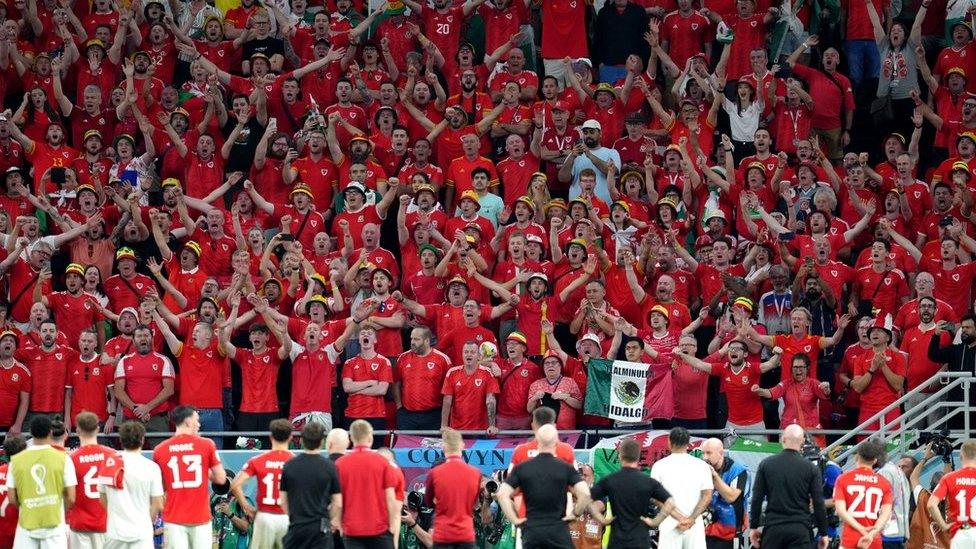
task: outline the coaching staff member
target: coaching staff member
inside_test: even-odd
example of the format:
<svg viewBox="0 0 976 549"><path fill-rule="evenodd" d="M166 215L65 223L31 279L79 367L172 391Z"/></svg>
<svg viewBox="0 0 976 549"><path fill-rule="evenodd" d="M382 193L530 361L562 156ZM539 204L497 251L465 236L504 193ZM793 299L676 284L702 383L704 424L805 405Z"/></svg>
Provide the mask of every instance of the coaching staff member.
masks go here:
<svg viewBox="0 0 976 549"><path fill-rule="evenodd" d="M353 446L353 450L337 460L336 465L339 472L340 483L346 496L342 502L341 525L344 547L348 549L394 549L394 535L399 536L401 515L401 504L397 499L396 488L401 477L399 471L387 458L371 449L373 442L373 429L367 421L359 419L351 423L349 433Z"/></svg>
<svg viewBox="0 0 976 549"><path fill-rule="evenodd" d="M332 461L321 455L320 451L323 443L324 429L320 422L308 422L303 428L301 435L303 452L284 462L280 482L280 505L289 518L289 527L283 539L283 547L287 549L310 548L328 548L332 546L332 527L338 527L338 519L342 506L338 471Z"/></svg>
<svg viewBox="0 0 976 549"><path fill-rule="evenodd" d="M639 466L641 450L640 444L632 439L624 439L618 447L621 470L604 477L592 487L592 501L589 507L592 515L605 524L611 524L602 514L596 502L608 497L614 516L608 546L617 549L643 549L649 546L650 529L655 528L675 510L675 501L661 483L642 472ZM661 509L653 520L645 515L651 501Z"/></svg>
<svg viewBox="0 0 976 549"><path fill-rule="evenodd" d="M781 439L783 450L780 454L767 458L759 464L754 485L749 518L753 525L750 536L753 546L759 546L763 549L780 549L809 548L813 546L812 526L817 526L820 549L826 549L830 538L826 534L827 528L821 475L819 470L799 453L804 441L804 432L800 426L793 424L784 429ZM767 503L763 528L760 534L758 523L764 499ZM813 521L809 510L811 499L813 503Z"/></svg>
<svg viewBox="0 0 976 549"><path fill-rule="evenodd" d="M480 492L481 473L478 469L465 463L462 457L464 442L459 432L449 428L443 430L442 437L445 461L429 471L426 481L425 498L426 504L435 510L434 520L435 528L432 534L435 549L475 549L475 537L473 511Z"/></svg>
<svg viewBox="0 0 976 549"><path fill-rule="evenodd" d="M558 433L554 425L545 425L537 429L538 455L514 468L497 492L497 500L503 512L511 523L522 527L522 549L570 549L574 548L567 524L577 519L584 511L590 501L589 487L574 467L555 457ZM526 508L526 518L519 518L515 510L512 495L518 487L522 490ZM575 496L575 507L566 515L566 487L571 487Z"/></svg>

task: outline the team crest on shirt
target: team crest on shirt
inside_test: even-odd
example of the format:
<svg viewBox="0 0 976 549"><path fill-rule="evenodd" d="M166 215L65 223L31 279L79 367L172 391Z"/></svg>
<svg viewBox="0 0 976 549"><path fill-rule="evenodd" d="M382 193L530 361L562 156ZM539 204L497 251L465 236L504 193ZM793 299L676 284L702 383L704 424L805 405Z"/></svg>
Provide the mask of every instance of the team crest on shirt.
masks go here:
<svg viewBox="0 0 976 549"><path fill-rule="evenodd" d="M884 281L886 286L890 286L892 281L888 278L885 278Z"/></svg>
<svg viewBox="0 0 976 549"><path fill-rule="evenodd" d="M263 358L264 363L268 364L270 360L270 356L265 355Z"/></svg>
<svg viewBox="0 0 976 549"><path fill-rule="evenodd" d="M91 310L91 303L87 301L83 305L86 310Z"/></svg>
<svg viewBox="0 0 976 549"><path fill-rule="evenodd" d="M750 24L754 29L757 25L757 21L753 20Z"/></svg>
<svg viewBox="0 0 976 549"><path fill-rule="evenodd" d="M482 384L483 380L479 378L479 379L474 380L475 385L476 387L480 387Z"/></svg>
<svg viewBox="0 0 976 549"><path fill-rule="evenodd" d="M811 350L811 346L809 345L805 346L804 347L804 352L809 353Z"/></svg>
<svg viewBox="0 0 976 549"><path fill-rule="evenodd" d="M837 277L838 275L838 271L834 270L831 270L830 272L832 277Z"/></svg>
<svg viewBox="0 0 976 549"><path fill-rule="evenodd" d="M56 359L60 361L61 360L63 359L63 354L61 353L56 353L55 355Z"/></svg>
<svg viewBox="0 0 976 549"><path fill-rule="evenodd" d="M742 375L742 382L745 383L749 383L749 377L748 375L744 375L743 377Z"/></svg>
<svg viewBox="0 0 976 549"><path fill-rule="evenodd" d="M365 220L363 215L359 215L357 219L358 222L361 223L365 221Z"/></svg>
<svg viewBox="0 0 976 549"><path fill-rule="evenodd" d="M100 369L99 367L95 367L92 372L94 376L99 376L100 374Z"/></svg>
<svg viewBox="0 0 976 549"><path fill-rule="evenodd" d="M371 364L371 369L374 371L378 370L379 364L373 363L375 364Z"/></svg>
<svg viewBox="0 0 976 549"><path fill-rule="evenodd" d="M429 370L433 370L435 366L435 363L433 362L427 362L427 367Z"/></svg>
<svg viewBox="0 0 976 549"><path fill-rule="evenodd" d="M11 377L11 380L15 382L19 381L19 374L15 373L13 373Z"/></svg>
<svg viewBox="0 0 976 549"><path fill-rule="evenodd" d="M952 276L953 281L958 282L960 277L959 273L954 273Z"/></svg>
<svg viewBox="0 0 976 549"><path fill-rule="evenodd" d="M696 23L692 23L691 26L692 30L695 31L697 30L698 26L698 24Z"/></svg>
<svg viewBox="0 0 976 549"><path fill-rule="evenodd" d="M528 372L526 369L522 369L520 373L523 378L527 377L528 376Z"/></svg>
<svg viewBox="0 0 976 549"><path fill-rule="evenodd" d="M144 284L140 282L136 282L135 287L140 290L143 289Z"/></svg>

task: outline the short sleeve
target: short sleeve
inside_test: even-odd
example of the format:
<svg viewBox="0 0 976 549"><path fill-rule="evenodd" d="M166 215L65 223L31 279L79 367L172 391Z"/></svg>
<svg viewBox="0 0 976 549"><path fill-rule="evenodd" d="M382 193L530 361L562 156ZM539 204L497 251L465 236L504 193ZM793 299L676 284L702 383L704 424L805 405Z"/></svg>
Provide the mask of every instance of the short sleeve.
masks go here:
<svg viewBox="0 0 976 549"><path fill-rule="evenodd" d="M125 378L125 357L119 360L115 369L114 375L114 379L116 380Z"/></svg>
<svg viewBox="0 0 976 549"><path fill-rule="evenodd" d="M520 476L521 463L520 465L513 468L509 473L505 481L505 483L514 488L520 488L522 482ZM12 475L8 475L8 482L12 479Z"/></svg>
<svg viewBox="0 0 976 549"><path fill-rule="evenodd" d="M65 464L63 474L63 483L65 487L77 486L77 478L73 461L67 453L64 454Z"/></svg>
<svg viewBox="0 0 976 549"><path fill-rule="evenodd" d="M939 482L932 494L932 497L944 499L948 492L948 488L947 477L944 476ZM12 487L11 480L14 476L8 472L8 487Z"/></svg>
<svg viewBox="0 0 976 549"><path fill-rule="evenodd" d="M162 357L164 363L162 373L162 377L167 378L176 378L175 370L172 365L171 361L166 357Z"/></svg>
<svg viewBox="0 0 976 549"><path fill-rule="evenodd" d="M329 491L329 495L339 494L341 490L339 475L335 463L330 459L326 459L326 468L331 479Z"/></svg>
<svg viewBox="0 0 976 549"><path fill-rule="evenodd" d="M257 475L253 462L255 458L252 458L247 461L241 471L243 473L245 473L252 477Z"/></svg>
<svg viewBox="0 0 976 549"><path fill-rule="evenodd" d="M384 472L383 483L383 488L396 488L398 483L399 477L399 470L392 464L388 464Z"/></svg>
<svg viewBox="0 0 976 549"><path fill-rule="evenodd" d="M151 475L152 477L150 485L150 497L162 497L164 494L162 480L161 470L157 464L151 462Z"/></svg>
<svg viewBox="0 0 976 549"><path fill-rule="evenodd" d="M702 478L699 488L701 490L714 489L714 483L710 468L712 467L702 460L700 466L702 471L701 480Z"/></svg>
<svg viewBox="0 0 976 549"><path fill-rule="evenodd" d="M442 395L453 396L454 393L453 388L453 383L449 374L447 377L446 375L442 384L441 393Z"/></svg>
<svg viewBox="0 0 976 549"><path fill-rule="evenodd" d="M222 464L214 442L209 439L205 439L209 443L207 447L208 452L209 456L208 457L210 461L211 467Z"/></svg>
<svg viewBox="0 0 976 549"><path fill-rule="evenodd" d="M591 489L591 496L594 501L601 500L608 496L609 488L605 486L605 481L607 477L604 477L594 485Z"/></svg>

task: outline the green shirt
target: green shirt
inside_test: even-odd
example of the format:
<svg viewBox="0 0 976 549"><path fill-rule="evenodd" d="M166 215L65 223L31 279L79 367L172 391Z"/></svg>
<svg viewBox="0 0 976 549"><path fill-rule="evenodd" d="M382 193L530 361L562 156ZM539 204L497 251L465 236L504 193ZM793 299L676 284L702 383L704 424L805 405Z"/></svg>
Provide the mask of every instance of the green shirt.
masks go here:
<svg viewBox="0 0 976 549"><path fill-rule="evenodd" d="M52 528L64 523L64 487L77 485L74 467L66 452L47 445L29 447L12 458L8 474L7 487L16 489L19 512L18 524L26 530L34 530Z"/></svg>

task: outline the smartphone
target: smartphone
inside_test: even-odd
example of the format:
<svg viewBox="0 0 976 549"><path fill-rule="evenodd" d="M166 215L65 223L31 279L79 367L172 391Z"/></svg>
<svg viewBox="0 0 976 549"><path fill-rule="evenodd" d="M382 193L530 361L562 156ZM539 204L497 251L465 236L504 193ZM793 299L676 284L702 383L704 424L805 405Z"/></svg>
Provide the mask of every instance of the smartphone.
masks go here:
<svg viewBox="0 0 976 549"><path fill-rule="evenodd" d="M64 167L51 167L50 173L51 181L55 184L59 186L63 186L66 180L66 171Z"/></svg>
<svg viewBox="0 0 976 549"><path fill-rule="evenodd" d="M956 326L955 324L951 322L947 322L944 326L944 330L950 333L954 333L956 330Z"/></svg>
<svg viewBox="0 0 976 549"><path fill-rule="evenodd" d="M780 233L778 236L779 241L784 242L789 242L794 240L797 235L793 232L787 232L785 233Z"/></svg>

